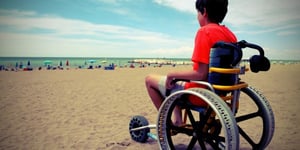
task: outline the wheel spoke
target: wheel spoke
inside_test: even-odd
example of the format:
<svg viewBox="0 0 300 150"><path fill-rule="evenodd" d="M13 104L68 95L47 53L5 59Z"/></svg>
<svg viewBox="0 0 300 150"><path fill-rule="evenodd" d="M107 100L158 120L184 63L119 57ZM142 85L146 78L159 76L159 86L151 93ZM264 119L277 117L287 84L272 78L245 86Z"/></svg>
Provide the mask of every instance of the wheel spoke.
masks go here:
<svg viewBox="0 0 300 150"><path fill-rule="evenodd" d="M193 149L195 145L197 142L198 140L198 142L201 147L201 149L205 150L206 149L201 133L201 129L204 127L200 125L198 121L197 123L194 117L194 116L189 108L186 108L186 112L189 120L191 123L193 128L191 136L193 136L189 144L187 149Z"/></svg>
<svg viewBox="0 0 300 150"><path fill-rule="evenodd" d="M208 138L206 138L207 140L205 141L213 147L213 149L221 149L219 147L219 143L224 142L225 142L225 137L210 135L209 134L205 136Z"/></svg>
<svg viewBox="0 0 300 150"><path fill-rule="evenodd" d="M196 144L197 140L197 138L195 137L193 137L190 142L187 149L189 150L193 149L195 144Z"/></svg>
<svg viewBox="0 0 300 150"><path fill-rule="evenodd" d="M188 149L193 149L193 148L197 141L198 141L199 145L200 145L202 150L205 150L206 148L202 137L201 132L202 127L197 124L192 113L190 109L186 109L187 114L191 123L193 128L193 133L191 134L195 134L191 140L188 146Z"/></svg>
<svg viewBox="0 0 300 150"><path fill-rule="evenodd" d="M196 122L194 117L190 109L186 109L187 114L192 125L194 129L197 128Z"/></svg>
<svg viewBox="0 0 300 150"><path fill-rule="evenodd" d="M202 137L200 140L198 137L198 142L201 147L202 150L206 150L206 147Z"/></svg>
<svg viewBox="0 0 300 150"><path fill-rule="evenodd" d="M253 118L260 116L260 113L259 112L255 112L253 113L252 113L240 116L236 117L236 122L239 122L247 120Z"/></svg>
<svg viewBox="0 0 300 150"><path fill-rule="evenodd" d="M242 128L239 127L241 126L238 126L239 132L245 139L253 148L257 145L247 134Z"/></svg>
<svg viewBox="0 0 300 150"><path fill-rule="evenodd" d="M218 142L214 142L211 140L207 140L207 142L210 146L211 144L211 147L215 150L221 149L218 147Z"/></svg>

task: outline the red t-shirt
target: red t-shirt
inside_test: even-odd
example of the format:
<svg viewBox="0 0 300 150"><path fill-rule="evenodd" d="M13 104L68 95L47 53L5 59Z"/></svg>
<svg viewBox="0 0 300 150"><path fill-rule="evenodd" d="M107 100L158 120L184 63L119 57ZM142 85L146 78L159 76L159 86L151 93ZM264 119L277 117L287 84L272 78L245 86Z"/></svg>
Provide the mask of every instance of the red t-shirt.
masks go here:
<svg viewBox="0 0 300 150"><path fill-rule="evenodd" d="M192 61L196 64L198 64L198 62L203 62L201 63L209 64L209 60L210 50L213 45L217 42L219 41L228 42L237 42L237 40L235 36L227 27L223 25L213 24L209 24L205 26L204 26L198 30L198 31L195 38L195 44L194 51L192 57Z"/></svg>
<svg viewBox="0 0 300 150"><path fill-rule="evenodd" d="M217 42L221 41L226 42L237 42L237 38L236 37L227 27L223 25L213 24L209 24L200 28L197 33L195 38L195 42L194 51L191 59L194 63L193 68L194 70L198 70L199 66L199 62L207 64L209 64L209 60L210 50L213 45ZM185 85L185 89L193 87L202 87L198 85L193 83L186 83Z"/></svg>

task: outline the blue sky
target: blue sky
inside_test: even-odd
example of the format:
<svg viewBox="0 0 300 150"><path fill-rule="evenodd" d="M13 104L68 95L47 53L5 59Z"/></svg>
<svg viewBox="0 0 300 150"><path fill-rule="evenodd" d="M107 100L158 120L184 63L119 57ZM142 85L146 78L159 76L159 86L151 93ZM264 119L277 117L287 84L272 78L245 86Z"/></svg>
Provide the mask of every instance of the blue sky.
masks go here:
<svg viewBox="0 0 300 150"><path fill-rule="evenodd" d="M129 57L182 58L190 58L193 50L195 33L199 29L199 25L196 19L196 11L194 7L194 0L53 0L49 1L37 0L0 0L0 56L61 57ZM231 29L237 36L239 40L244 40L261 45L265 50L267 56L271 59L295 59L300 60L300 49L298 40L300 39L300 19L299 12L300 4L299 0L288 0L284 1L280 0L229 0L229 11L223 23ZM246 58L253 54L257 54L255 51L246 49L244 57Z"/></svg>

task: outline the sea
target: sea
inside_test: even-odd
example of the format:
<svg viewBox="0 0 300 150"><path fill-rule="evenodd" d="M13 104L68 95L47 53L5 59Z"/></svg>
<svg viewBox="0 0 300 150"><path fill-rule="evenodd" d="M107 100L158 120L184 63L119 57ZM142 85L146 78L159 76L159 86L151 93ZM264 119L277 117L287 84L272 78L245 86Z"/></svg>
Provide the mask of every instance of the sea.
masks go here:
<svg viewBox="0 0 300 150"><path fill-rule="evenodd" d="M67 66L71 68L83 68L91 66L107 66L113 64L113 65L122 67L123 66L138 65L142 62L147 62L152 65L157 65L155 64L163 63L169 65L174 65L172 64L181 65L187 65L191 64L191 62L190 58L137 58L109 57L90 57L92 58L84 57L0 57L0 66L3 68L25 68L29 66L32 68L35 68L51 66ZM271 60L272 65L273 64L291 64L300 63L300 60Z"/></svg>
<svg viewBox="0 0 300 150"><path fill-rule="evenodd" d="M52 66L68 66L71 68L83 68L91 65L96 66L105 66L113 64L117 66L126 66L130 65L134 63L138 63L141 61L151 62L151 64L155 64L155 62L159 63L160 62L166 62L166 64L190 64L191 62L189 58L136 58L102 57L90 57L92 58L84 57L0 57L0 64L2 67L9 68L24 68L28 66L34 68Z"/></svg>

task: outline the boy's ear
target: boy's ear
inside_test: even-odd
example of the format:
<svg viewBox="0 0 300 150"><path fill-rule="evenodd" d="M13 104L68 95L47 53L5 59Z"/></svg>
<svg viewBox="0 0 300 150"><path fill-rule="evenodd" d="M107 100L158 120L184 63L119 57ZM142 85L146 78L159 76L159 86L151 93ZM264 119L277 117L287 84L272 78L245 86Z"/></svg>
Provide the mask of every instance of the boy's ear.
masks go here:
<svg viewBox="0 0 300 150"><path fill-rule="evenodd" d="M207 12L205 7L202 15L204 16L207 16Z"/></svg>

